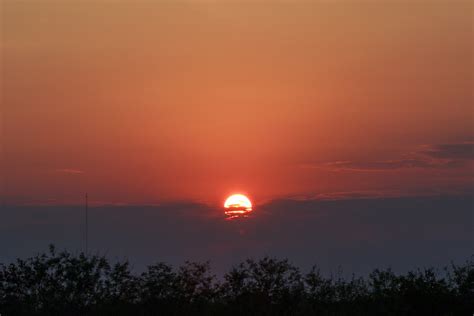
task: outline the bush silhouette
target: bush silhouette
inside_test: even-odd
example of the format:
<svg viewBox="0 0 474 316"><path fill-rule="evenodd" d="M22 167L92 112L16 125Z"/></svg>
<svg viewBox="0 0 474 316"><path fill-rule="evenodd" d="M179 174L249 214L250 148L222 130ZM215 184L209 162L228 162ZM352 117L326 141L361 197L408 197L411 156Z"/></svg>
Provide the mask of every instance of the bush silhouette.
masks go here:
<svg viewBox="0 0 474 316"><path fill-rule="evenodd" d="M329 277L323 276L315 265L306 275L286 260L265 257L259 260L249 259L235 266L219 280L212 272L209 263L188 262L177 268L164 263L158 263L150 266L140 275L133 274L127 261L111 264L107 258L98 255L72 254L66 251L57 252L51 245L49 251L24 260L20 259L10 264L0 264L0 314L7 315L471 315L474 311L474 258L459 266L453 264L439 271L432 268L415 270L399 276L390 270L375 270L365 278L344 279L341 271Z"/></svg>
<svg viewBox="0 0 474 316"><path fill-rule="evenodd" d="M225 281L222 287L223 297L228 305L241 314L249 314L253 313L264 314L274 314L275 312L286 313L296 312L296 309L303 297L304 291L304 284L299 269L289 264L287 260L281 261L267 257L257 261L249 259L243 263L234 268L224 276Z"/></svg>

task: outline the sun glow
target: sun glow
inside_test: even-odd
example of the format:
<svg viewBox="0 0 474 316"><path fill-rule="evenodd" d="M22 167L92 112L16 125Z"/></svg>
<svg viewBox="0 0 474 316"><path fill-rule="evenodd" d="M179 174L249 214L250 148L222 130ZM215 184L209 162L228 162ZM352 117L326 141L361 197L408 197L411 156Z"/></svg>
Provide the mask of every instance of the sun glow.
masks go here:
<svg viewBox="0 0 474 316"><path fill-rule="evenodd" d="M225 209L226 208L243 208L249 210L253 209L252 208L252 204L250 200L244 195L240 194L234 194L227 198L224 204Z"/></svg>
<svg viewBox="0 0 474 316"><path fill-rule="evenodd" d="M245 195L239 194L236 194L229 196L226 200L224 204L225 212L226 215L231 216L231 218L242 216L244 216L248 213L252 211L252 204L250 200Z"/></svg>

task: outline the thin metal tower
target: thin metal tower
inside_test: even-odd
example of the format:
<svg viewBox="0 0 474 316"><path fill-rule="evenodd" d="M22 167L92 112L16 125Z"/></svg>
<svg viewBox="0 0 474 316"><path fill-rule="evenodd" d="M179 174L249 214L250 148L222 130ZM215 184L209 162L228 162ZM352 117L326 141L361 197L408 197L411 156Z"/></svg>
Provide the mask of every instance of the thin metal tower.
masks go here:
<svg viewBox="0 0 474 316"><path fill-rule="evenodd" d="M87 256L88 252L88 195L86 192L85 199L85 253Z"/></svg>

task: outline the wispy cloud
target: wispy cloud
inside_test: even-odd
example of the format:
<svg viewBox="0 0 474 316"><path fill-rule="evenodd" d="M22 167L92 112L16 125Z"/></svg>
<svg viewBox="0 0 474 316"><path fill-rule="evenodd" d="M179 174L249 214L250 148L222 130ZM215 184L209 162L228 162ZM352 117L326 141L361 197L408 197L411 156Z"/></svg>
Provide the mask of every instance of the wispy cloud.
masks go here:
<svg viewBox="0 0 474 316"><path fill-rule="evenodd" d="M428 146L422 153L428 156L438 159L446 159L469 160L474 160L474 144L473 140L468 142L457 143L449 144L443 144Z"/></svg>
<svg viewBox="0 0 474 316"><path fill-rule="evenodd" d="M77 175L84 174L84 172L83 170L68 168L64 168L60 169L55 169L54 172L64 174L73 175Z"/></svg>
<svg viewBox="0 0 474 316"><path fill-rule="evenodd" d="M282 200L301 201L318 201L316 200L325 201L349 200L360 199L371 199L386 198L395 197L410 196L402 193L398 190L359 190L357 191L349 191L329 192L313 194L287 196ZM420 194L413 193L413 195L417 196Z"/></svg>
<svg viewBox="0 0 474 316"><path fill-rule="evenodd" d="M420 149L412 153L406 155L407 158L386 160L360 161L345 160L316 163L307 163L299 165L301 168L314 169L324 169L332 171L373 172L385 172L394 170L409 169L436 169L459 168L465 166L474 159L474 142L464 142L460 143L431 145L426 145L420 146Z"/></svg>
<svg viewBox="0 0 474 316"><path fill-rule="evenodd" d="M357 161L344 161L330 162L323 164L328 168L334 171L341 171L345 170L356 171L383 171L400 169L411 168L431 168L435 165L431 162L420 159L411 158L413 159L388 160L382 161L369 161L365 162Z"/></svg>

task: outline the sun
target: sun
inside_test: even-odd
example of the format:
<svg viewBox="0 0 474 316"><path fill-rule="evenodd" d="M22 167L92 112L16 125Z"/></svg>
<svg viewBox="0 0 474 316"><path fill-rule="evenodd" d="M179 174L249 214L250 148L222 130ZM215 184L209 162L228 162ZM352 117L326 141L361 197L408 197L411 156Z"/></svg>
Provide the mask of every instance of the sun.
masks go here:
<svg viewBox="0 0 474 316"><path fill-rule="evenodd" d="M252 204L249 198L242 194L233 194L227 198L224 204L224 206L227 210L232 211L251 211L252 209Z"/></svg>
<svg viewBox="0 0 474 316"><path fill-rule="evenodd" d="M225 213L228 217L226 218L229 219L246 218L252 211L252 204L249 198L242 194L233 194L227 198L224 204Z"/></svg>

